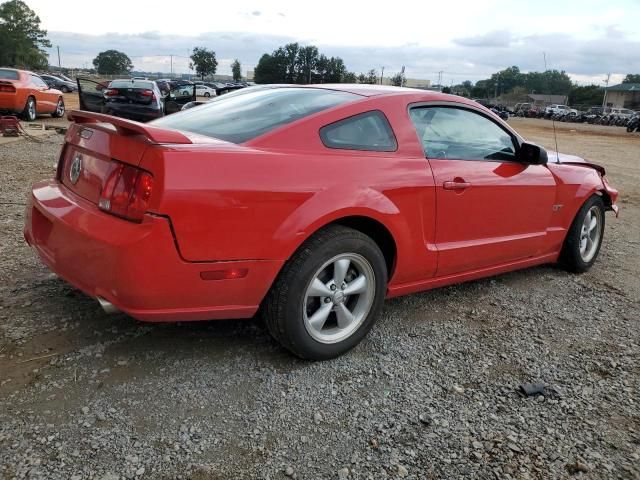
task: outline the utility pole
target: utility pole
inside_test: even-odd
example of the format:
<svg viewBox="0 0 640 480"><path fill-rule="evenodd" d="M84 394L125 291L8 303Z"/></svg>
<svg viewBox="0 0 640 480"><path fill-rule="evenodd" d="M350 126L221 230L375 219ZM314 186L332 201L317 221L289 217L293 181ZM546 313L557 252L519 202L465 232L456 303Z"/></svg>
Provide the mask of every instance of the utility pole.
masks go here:
<svg viewBox="0 0 640 480"><path fill-rule="evenodd" d="M607 90L610 77L611 73L609 73L605 82L605 89L604 93L602 106L603 108L606 107Z"/></svg>
<svg viewBox="0 0 640 480"><path fill-rule="evenodd" d="M440 89L441 92L442 90L442 86L441 81L442 83L442 77L443 71L439 71L438 74L438 86Z"/></svg>
<svg viewBox="0 0 640 480"><path fill-rule="evenodd" d="M497 97L498 88L500 79L500 77L498 74L496 83L494 87L494 102Z"/></svg>
<svg viewBox="0 0 640 480"><path fill-rule="evenodd" d="M61 72L61 67L60 50L59 45L57 45L57 49L58 63L59 69Z"/></svg>
<svg viewBox="0 0 640 480"><path fill-rule="evenodd" d="M386 68L383 66L381 68L381 72L380 83L382 86L383 81L384 69Z"/></svg>
<svg viewBox="0 0 640 480"><path fill-rule="evenodd" d="M173 78L173 55L170 55L170 77Z"/></svg>
<svg viewBox="0 0 640 480"><path fill-rule="evenodd" d="M401 71L401 82L400 86L403 87L404 85L404 83L405 67L403 64Z"/></svg>

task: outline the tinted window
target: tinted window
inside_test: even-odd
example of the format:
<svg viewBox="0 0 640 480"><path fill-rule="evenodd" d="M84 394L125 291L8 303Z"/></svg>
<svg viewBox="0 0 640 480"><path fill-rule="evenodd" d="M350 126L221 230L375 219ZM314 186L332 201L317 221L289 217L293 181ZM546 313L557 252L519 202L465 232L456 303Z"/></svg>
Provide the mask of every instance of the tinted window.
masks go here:
<svg viewBox="0 0 640 480"><path fill-rule="evenodd" d="M153 89L154 83L150 81L138 80L115 80L110 83L109 88L122 88L149 89Z"/></svg>
<svg viewBox="0 0 640 480"><path fill-rule="evenodd" d="M0 69L0 79L18 80L19 76L18 72L14 70Z"/></svg>
<svg viewBox="0 0 640 480"><path fill-rule="evenodd" d="M439 159L496 160L514 160L516 152L514 141L508 132L489 119L479 114L469 110L445 107L421 107L411 109L410 115L422 142L425 153L428 158Z"/></svg>
<svg viewBox="0 0 640 480"><path fill-rule="evenodd" d="M199 107L174 114L152 122L156 126L168 127L213 137L235 143L242 143L279 127L312 114L362 97L358 95L344 92L311 88L278 88L274 89L263 89L235 96L225 95L216 100Z"/></svg>
<svg viewBox="0 0 640 480"><path fill-rule="evenodd" d="M395 151L397 148L397 143L395 137L387 119L381 111L371 111L344 119L324 127L320 130L320 134L323 144L330 148L357 150L380 151Z"/></svg>

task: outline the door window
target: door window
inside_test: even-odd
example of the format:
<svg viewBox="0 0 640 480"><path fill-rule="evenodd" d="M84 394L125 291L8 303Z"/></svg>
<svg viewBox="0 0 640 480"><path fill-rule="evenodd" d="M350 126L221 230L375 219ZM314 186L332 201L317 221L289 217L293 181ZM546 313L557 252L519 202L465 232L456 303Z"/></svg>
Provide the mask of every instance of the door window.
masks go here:
<svg viewBox="0 0 640 480"><path fill-rule="evenodd" d="M38 77L34 75L31 76L32 82L36 87L41 87L48 88L47 84L39 77Z"/></svg>
<svg viewBox="0 0 640 480"><path fill-rule="evenodd" d="M410 115L423 146L425 154L428 158L439 159L488 160L516 160L516 143L510 134L490 119L470 110L448 107L418 107L410 110Z"/></svg>

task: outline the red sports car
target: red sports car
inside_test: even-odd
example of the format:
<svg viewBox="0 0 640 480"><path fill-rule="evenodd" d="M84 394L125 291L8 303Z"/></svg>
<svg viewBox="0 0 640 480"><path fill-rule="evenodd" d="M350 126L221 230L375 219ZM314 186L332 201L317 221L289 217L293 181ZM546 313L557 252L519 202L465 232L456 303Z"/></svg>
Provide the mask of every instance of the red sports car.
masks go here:
<svg viewBox="0 0 640 480"><path fill-rule="evenodd" d="M344 353L365 337L387 298L541 264L558 262L573 272L585 271L595 263L603 237L606 210L616 211L617 191L609 186L602 168L576 157L550 153L526 141L493 113L471 100L434 92L364 85L253 87L147 124L90 112L74 112L55 178L34 185L27 210L25 238L49 268L111 310L120 310L146 322L251 317L260 310L272 335L297 356L324 360Z"/></svg>

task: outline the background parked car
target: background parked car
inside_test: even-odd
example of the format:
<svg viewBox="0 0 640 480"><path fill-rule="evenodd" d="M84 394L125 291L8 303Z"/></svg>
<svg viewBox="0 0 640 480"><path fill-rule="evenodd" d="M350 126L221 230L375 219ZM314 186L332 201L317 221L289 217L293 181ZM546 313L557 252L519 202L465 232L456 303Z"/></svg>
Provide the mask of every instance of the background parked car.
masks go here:
<svg viewBox="0 0 640 480"><path fill-rule="evenodd" d="M50 88L54 88L66 93L77 91L77 86L75 82L65 80L56 76L47 74L41 74L40 76Z"/></svg>
<svg viewBox="0 0 640 480"><path fill-rule="evenodd" d="M63 117L65 110L64 100L61 91L51 88L35 73L28 71L5 68L0 68L0 113L18 114L28 121L34 121L38 114L49 114L55 117Z"/></svg>
<svg viewBox="0 0 640 480"><path fill-rule="evenodd" d="M149 80L122 79L109 82L103 82L82 78L77 78L80 110L104 113L139 121L146 121L179 111L183 105L196 99L195 86L190 82L175 82L167 83L168 91L162 92L157 82Z"/></svg>
<svg viewBox="0 0 640 480"><path fill-rule="evenodd" d="M206 85L202 84L196 84L196 95L199 96L209 97L213 97L217 96L217 94L216 89Z"/></svg>

